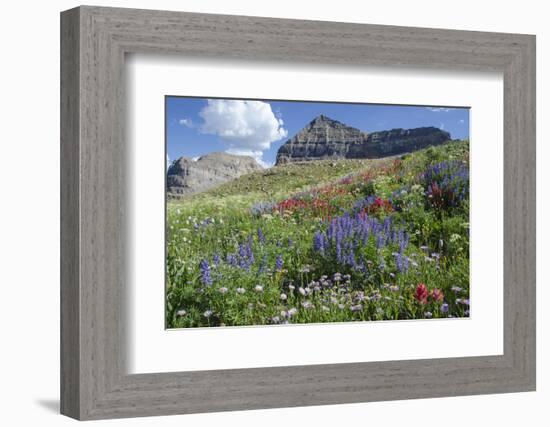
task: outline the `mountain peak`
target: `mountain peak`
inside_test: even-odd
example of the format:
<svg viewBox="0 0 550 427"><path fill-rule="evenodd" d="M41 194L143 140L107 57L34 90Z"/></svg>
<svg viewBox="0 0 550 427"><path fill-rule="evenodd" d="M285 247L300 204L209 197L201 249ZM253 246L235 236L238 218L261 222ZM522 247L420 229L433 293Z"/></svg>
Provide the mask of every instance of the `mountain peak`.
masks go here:
<svg viewBox="0 0 550 427"><path fill-rule="evenodd" d="M167 172L167 189L172 197L179 197L207 190L215 187L245 174L261 170L263 169L252 156L243 156L222 152L212 152L202 156L195 161L187 157L181 157L170 165Z"/></svg>
<svg viewBox="0 0 550 427"><path fill-rule="evenodd" d="M317 116L313 119L313 122L325 121L326 120L332 120L329 117L324 115L325 114L321 114Z"/></svg>
<svg viewBox="0 0 550 427"><path fill-rule="evenodd" d="M369 134L358 129L347 125L322 114L320 114L278 149L276 164L332 158L377 158L395 155L413 151L432 145L438 145L451 140L450 134L435 128L397 129L376 132Z"/></svg>
<svg viewBox="0 0 550 427"><path fill-rule="evenodd" d="M316 116L310 123L311 126L319 125L334 124L342 125L342 123L327 116L323 114Z"/></svg>

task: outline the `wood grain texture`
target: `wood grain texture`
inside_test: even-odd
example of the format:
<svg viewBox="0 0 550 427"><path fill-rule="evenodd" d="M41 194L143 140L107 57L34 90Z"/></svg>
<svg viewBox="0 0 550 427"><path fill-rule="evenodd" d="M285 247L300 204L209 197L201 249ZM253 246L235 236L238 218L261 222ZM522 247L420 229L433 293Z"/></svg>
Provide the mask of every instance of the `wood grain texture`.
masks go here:
<svg viewBox="0 0 550 427"><path fill-rule="evenodd" d="M95 419L282 407L535 390L535 36L460 31L156 11L89 7L85 6L62 13L62 90L61 99L62 133L61 143L62 177L62 286L62 368L61 389L62 413L78 419ZM129 375L126 370L125 290L130 276L126 255L130 238L126 222L128 165L126 161L124 56L128 53L172 54L193 57L245 60L284 61L299 65L315 63L325 66L359 67L366 65L447 69L501 71L504 76L504 355L498 356L382 362Z"/></svg>
<svg viewBox="0 0 550 427"><path fill-rule="evenodd" d="M61 233L61 263L60 267L61 285L61 335L60 339L61 351L61 375L60 379L61 393L61 412L73 417L78 417L80 413L80 385L79 376L80 372L79 341L80 310L79 268L80 264L79 249L79 164L79 81L78 77L80 68L79 55L79 10L72 10L65 13L61 22L61 76L62 99L60 115L61 119L61 139L60 162L62 166L60 183L61 187L60 225Z"/></svg>

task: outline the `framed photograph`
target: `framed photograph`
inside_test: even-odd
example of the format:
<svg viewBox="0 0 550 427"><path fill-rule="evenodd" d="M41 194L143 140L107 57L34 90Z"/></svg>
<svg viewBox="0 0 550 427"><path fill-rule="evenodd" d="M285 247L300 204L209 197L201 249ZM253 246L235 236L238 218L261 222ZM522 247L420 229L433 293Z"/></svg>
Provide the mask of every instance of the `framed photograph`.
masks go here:
<svg viewBox="0 0 550 427"><path fill-rule="evenodd" d="M535 36L475 32L82 6L61 13L61 190L61 412L81 420L329 404L535 390Z"/></svg>
<svg viewBox="0 0 550 427"><path fill-rule="evenodd" d="M362 104L320 102L195 98L167 96L165 106L167 163L166 328L274 325L356 321L455 318L469 317L469 227L469 108ZM388 128L367 133L330 117L326 113L368 129ZM293 134L282 146L276 142Z"/></svg>

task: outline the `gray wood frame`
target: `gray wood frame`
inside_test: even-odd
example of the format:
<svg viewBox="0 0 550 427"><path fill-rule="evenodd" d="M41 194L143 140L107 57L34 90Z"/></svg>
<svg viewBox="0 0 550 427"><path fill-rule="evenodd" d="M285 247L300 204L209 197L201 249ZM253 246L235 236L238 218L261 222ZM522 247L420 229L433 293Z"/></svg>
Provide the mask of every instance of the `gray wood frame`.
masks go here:
<svg viewBox="0 0 550 427"><path fill-rule="evenodd" d="M95 419L299 406L535 390L535 36L491 33L172 12L93 7L84 6L61 13L61 413L79 419ZM126 176L124 126L124 54L133 52L166 53L186 56L269 60L320 64L413 66L457 70L490 70L504 73L504 355L496 356L189 372L128 375L125 369L125 286L127 274L126 254L125 196Z"/></svg>

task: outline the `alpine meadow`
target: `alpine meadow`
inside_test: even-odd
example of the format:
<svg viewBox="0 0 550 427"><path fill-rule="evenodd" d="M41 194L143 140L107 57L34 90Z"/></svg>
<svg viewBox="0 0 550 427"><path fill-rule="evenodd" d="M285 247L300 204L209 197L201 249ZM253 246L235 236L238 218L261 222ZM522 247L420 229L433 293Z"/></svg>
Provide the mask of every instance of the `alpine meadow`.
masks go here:
<svg viewBox="0 0 550 427"><path fill-rule="evenodd" d="M166 116L168 157L166 183L166 328L269 325L382 320L461 318L470 316L469 212L470 198L468 108L317 103L168 97Z"/></svg>

